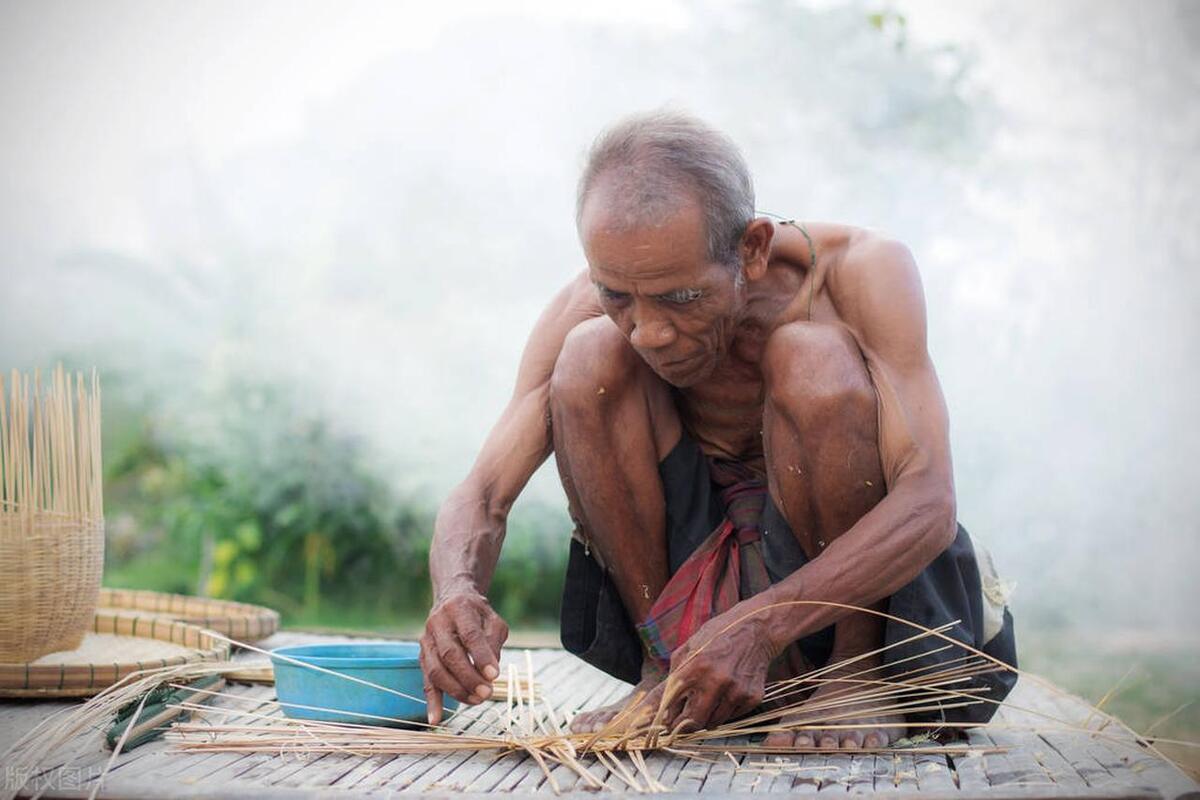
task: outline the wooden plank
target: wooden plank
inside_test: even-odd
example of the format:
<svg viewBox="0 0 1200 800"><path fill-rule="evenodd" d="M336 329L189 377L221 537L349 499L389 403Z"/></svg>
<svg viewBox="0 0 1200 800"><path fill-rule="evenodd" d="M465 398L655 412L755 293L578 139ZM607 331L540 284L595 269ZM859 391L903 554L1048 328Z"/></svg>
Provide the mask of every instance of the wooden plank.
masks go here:
<svg viewBox="0 0 1200 800"><path fill-rule="evenodd" d="M922 753L914 756L918 785L923 794L938 792L955 792L958 788L953 779L953 774L950 766L945 756L940 754Z"/></svg>
<svg viewBox="0 0 1200 800"><path fill-rule="evenodd" d="M489 793L498 792L511 792L514 786L524 778L525 772L522 768L529 759L528 755L523 752L502 755L490 764L488 768L475 777L467 785L464 791Z"/></svg>
<svg viewBox="0 0 1200 800"><path fill-rule="evenodd" d="M666 754L668 757L665 765L660 777L660 782L673 792L681 774L691 760L675 754Z"/></svg>
<svg viewBox="0 0 1200 800"><path fill-rule="evenodd" d="M994 731L980 728L978 739L986 745L1004 749L1006 752L985 755L985 767L990 764L992 768L988 773L991 785L995 786L1012 784L1019 786L1053 788L1059 786L1052 777L1032 755L1035 736L1021 732L1009 732L1007 737L999 730Z"/></svg>
<svg viewBox="0 0 1200 800"><path fill-rule="evenodd" d="M1102 786L1112 783L1111 773L1088 752L1086 746L1086 735L1060 731L1055 732L1048 731L1041 733L1040 738L1065 759L1088 786Z"/></svg>
<svg viewBox="0 0 1200 800"><path fill-rule="evenodd" d="M712 764L699 790L699 794L709 794L728 795L741 762L736 757L732 758L728 755L723 753L715 757L716 763ZM721 745L719 741L713 744Z"/></svg>
<svg viewBox="0 0 1200 800"><path fill-rule="evenodd" d="M820 777L819 792L845 793L850 782L851 755L839 752L828 754L824 765L825 769L819 773Z"/></svg>
<svg viewBox="0 0 1200 800"><path fill-rule="evenodd" d="M892 789L901 792L916 792L919 786L916 769L915 760L911 754L905 754L901 752L897 752L892 755ZM877 792L881 788L876 786Z"/></svg>
<svg viewBox="0 0 1200 800"><path fill-rule="evenodd" d="M278 785L293 788L318 787L325 787L332 786L342 777L369 759L363 756L337 753L329 753L319 762L310 765L303 770L285 778Z"/></svg>
<svg viewBox="0 0 1200 800"><path fill-rule="evenodd" d="M683 794L698 793L714 764L712 759L707 754L703 759L697 758L689 758L681 770L673 785L669 785L672 792Z"/></svg>
<svg viewBox="0 0 1200 800"><path fill-rule="evenodd" d="M997 729L990 732L990 739L998 745L1011 748L1019 748L1028 754L1054 784L1065 789L1083 789L1088 785L1067 760L1036 733L1017 733Z"/></svg>
<svg viewBox="0 0 1200 800"><path fill-rule="evenodd" d="M952 764L953 772L952 778L959 790L965 794L982 793L990 787L984 767L982 754L969 753L964 755L956 755L949 759L948 763Z"/></svg>
<svg viewBox="0 0 1200 800"><path fill-rule="evenodd" d="M880 753L875 756L873 775L873 792L895 791L895 776L896 762L891 753Z"/></svg>
<svg viewBox="0 0 1200 800"><path fill-rule="evenodd" d="M734 772L730 786L730 794L736 794L752 792L756 782L761 776L749 766L755 759L752 755L742 754L733 754L738 763L738 767Z"/></svg>
<svg viewBox="0 0 1200 800"><path fill-rule="evenodd" d="M1112 775L1114 782L1119 785L1145 788L1151 785L1143 766L1135 770L1132 766L1149 756L1149 760L1155 760L1153 756L1137 745L1132 738L1125 741L1117 741L1096 737L1088 737L1087 752Z"/></svg>
<svg viewBox="0 0 1200 800"><path fill-rule="evenodd" d="M848 777L847 790L849 794L859 795L864 794L870 794L874 792L875 769L875 756L871 754L859 754L851 756L851 760Z"/></svg>
<svg viewBox="0 0 1200 800"><path fill-rule="evenodd" d="M789 778L772 783L771 792L777 791L776 785L781 784L786 785L789 792L795 794L814 794L826 785L824 778L832 772L826 769L830 756L826 754L816 753L805 753L800 756L796 765L799 769L792 773Z"/></svg>
<svg viewBox="0 0 1200 800"><path fill-rule="evenodd" d="M985 752L981 757L983 769L989 785L993 788L1002 786L1011 787L1036 786L1051 788L1055 786L1039 766L1021 763L1010 756L1008 752ZM996 748L996 744L986 729L981 727L969 730L969 740L972 745L992 749Z"/></svg>
<svg viewBox="0 0 1200 800"><path fill-rule="evenodd" d="M351 789L396 759L395 755L388 754L369 757L362 760L346 773L333 782L332 787L338 789Z"/></svg>

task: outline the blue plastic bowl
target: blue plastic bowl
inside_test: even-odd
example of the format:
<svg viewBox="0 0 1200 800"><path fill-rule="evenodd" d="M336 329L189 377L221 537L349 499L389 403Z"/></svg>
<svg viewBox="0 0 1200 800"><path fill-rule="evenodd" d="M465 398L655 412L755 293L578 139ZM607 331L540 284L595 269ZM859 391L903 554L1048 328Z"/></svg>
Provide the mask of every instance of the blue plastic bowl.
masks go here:
<svg viewBox="0 0 1200 800"><path fill-rule="evenodd" d="M418 644L401 642L319 644L282 647L272 651L277 697L285 714L292 718L375 725L403 726L405 722L425 722L427 717ZM302 666L276 657L280 655L391 689L403 696ZM444 701L447 712L457 707L457 701L445 695Z"/></svg>

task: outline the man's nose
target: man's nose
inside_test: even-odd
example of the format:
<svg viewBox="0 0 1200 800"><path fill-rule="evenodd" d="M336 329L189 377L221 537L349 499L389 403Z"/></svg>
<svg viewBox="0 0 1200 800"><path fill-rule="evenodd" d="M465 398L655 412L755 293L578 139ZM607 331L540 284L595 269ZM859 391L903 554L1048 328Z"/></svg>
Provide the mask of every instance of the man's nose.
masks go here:
<svg viewBox="0 0 1200 800"><path fill-rule="evenodd" d="M674 342L676 338L676 332L674 326L666 319L651 317L643 317L639 319L635 319L634 326L629 336L630 344L636 348L650 350L663 348Z"/></svg>

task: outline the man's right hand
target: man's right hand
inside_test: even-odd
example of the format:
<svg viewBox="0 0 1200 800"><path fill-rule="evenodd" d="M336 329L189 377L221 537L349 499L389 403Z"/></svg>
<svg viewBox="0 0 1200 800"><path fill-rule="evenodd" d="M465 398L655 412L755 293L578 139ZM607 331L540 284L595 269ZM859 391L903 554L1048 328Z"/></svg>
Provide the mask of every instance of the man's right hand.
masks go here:
<svg viewBox="0 0 1200 800"><path fill-rule="evenodd" d="M492 683L499 674L499 659L501 648L509 633L508 626L493 610L485 597L475 591L463 591L445 597L436 603L430 613L420 644L420 661L424 678L424 688L430 724L439 724L442 718L443 706L443 692L464 703L477 704L490 697Z"/></svg>

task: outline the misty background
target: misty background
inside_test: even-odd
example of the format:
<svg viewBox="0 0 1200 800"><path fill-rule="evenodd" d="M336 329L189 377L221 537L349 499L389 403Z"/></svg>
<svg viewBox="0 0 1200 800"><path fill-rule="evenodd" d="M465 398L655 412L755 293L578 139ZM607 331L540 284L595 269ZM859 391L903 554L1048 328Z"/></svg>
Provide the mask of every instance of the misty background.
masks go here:
<svg viewBox="0 0 1200 800"><path fill-rule="evenodd" d="M0 367L98 366L105 383L111 577L160 586L154 548L184 541L195 564L179 587L245 596L274 534L305 513L315 515L278 566L296 557L305 593L336 577L342 535L324 509L335 506L347 526L396 496L416 511L379 512L402 560L422 562L433 508L465 471L509 395L525 336L549 297L585 265L573 225L573 187L590 139L622 114L667 105L693 112L731 135L746 153L763 211L879 228L907 242L921 267L928 302L930 346L950 407L960 520L991 548L1014 593L1019 638L1105 632L1151 650L1164 640L1185 664L1200 656L1200 498L1195 486L1200 445L1200 277L1200 5L1186 2L797 2L553 4L159 3L4 3L0 21ZM549 462L517 505L504 559L514 569L541 559L552 577L565 554L568 530L561 491ZM248 516L229 516L231 492L251 492ZM301 476L282 490L259 485L289 469ZM288 589L254 596L290 609ZM262 517L267 495L292 498ZM428 587L404 600L416 614ZM156 568L121 572L142 557Z"/></svg>

